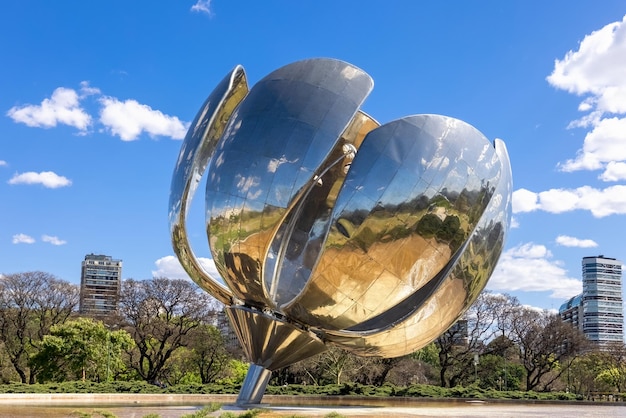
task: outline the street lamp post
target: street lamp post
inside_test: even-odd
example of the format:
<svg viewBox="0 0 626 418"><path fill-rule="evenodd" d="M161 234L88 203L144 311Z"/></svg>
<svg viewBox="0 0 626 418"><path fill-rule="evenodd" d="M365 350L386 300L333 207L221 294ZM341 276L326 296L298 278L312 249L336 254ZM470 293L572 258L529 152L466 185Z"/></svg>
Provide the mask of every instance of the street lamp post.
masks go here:
<svg viewBox="0 0 626 418"><path fill-rule="evenodd" d="M477 376L477 366L479 363L479 356L478 354L474 354L474 361L473 361L475 372L475 382L477 382L478 381Z"/></svg>

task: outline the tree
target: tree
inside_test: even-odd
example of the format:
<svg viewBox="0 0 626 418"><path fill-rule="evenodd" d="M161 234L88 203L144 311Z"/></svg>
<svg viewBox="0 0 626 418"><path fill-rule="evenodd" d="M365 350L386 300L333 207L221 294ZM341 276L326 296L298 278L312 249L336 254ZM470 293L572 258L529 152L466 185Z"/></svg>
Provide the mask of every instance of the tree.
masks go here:
<svg viewBox="0 0 626 418"><path fill-rule="evenodd" d="M112 331L106 328L103 322L87 318L80 318L52 326L49 335L44 336L41 350L32 358L31 363L38 365L41 371L39 375L39 381L89 380L99 382L109 380L118 373L124 370L125 364L122 358L122 353L133 346L134 342L128 333L123 330Z"/></svg>
<svg viewBox="0 0 626 418"><path fill-rule="evenodd" d="M399 386L407 386L415 384L435 384L438 380L439 376L438 372L433 364L418 359L412 355L401 358L400 362L390 371L386 381L388 383Z"/></svg>
<svg viewBox="0 0 626 418"><path fill-rule="evenodd" d="M439 358L439 350L435 342L433 342L418 350L411 354L410 356L416 360L429 364L433 366L438 366Z"/></svg>
<svg viewBox="0 0 626 418"><path fill-rule="evenodd" d="M611 386L620 392L626 387L626 345L622 342L607 343L603 348L608 362L607 368L598 374L597 379Z"/></svg>
<svg viewBox="0 0 626 418"><path fill-rule="evenodd" d="M355 357L354 361L357 366L352 368L352 370L349 374L351 381L366 385L381 386L385 383L390 372L396 367L402 363L406 356L401 357L390 358L374 357Z"/></svg>
<svg viewBox="0 0 626 418"><path fill-rule="evenodd" d="M458 322L439 337L435 343L439 351L438 355L439 361L439 378L441 387L449 387L456 386L460 381L468 376L473 370L472 363L474 354L479 348L475 345L479 342L475 340L470 341L466 341L467 334L465 327L467 323L464 319L461 323Z"/></svg>
<svg viewBox="0 0 626 418"><path fill-rule="evenodd" d="M573 360L570 366L562 377L562 380L565 380L567 390L579 394L587 396L592 392L602 389L606 383L597 378L601 373L611 367L611 362L609 357L606 352L596 350L586 352Z"/></svg>
<svg viewBox="0 0 626 418"><path fill-rule="evenodd" d="M19 376L11 363L7 352L4 347L4 344L0 342L0 384L7 384L11 382L19 381Z"/></svg>
<svg viewBox="0 0 626 418"><path fill-rule="evenodd" d="M229 362L227 372L228 376L224 379L226 383L237 384L242 384L246 376L249 369L250 365L249 363L234 359L231 359Z"/></svg>
<svg viewBox="0 0 626 418"><path fill-rule="evenodd" d="M28 361L31 356L37 353L43 336L47 334L53 325L65 322L75 309L78 304L79 291L77 287L67 282L58 279L47 273L37 271L5 275L0 278L0 340L3 344L11 363L23 383L34 383L38 370L36 365L29 367Z"/></svg>
<svg viewBox="0 0 626 418"><path fill-rule="evenodd" d="M195 370L199 373L202 384L212 383L222 376L229 363L231 358L226 349L223 338L218 329L211 325L203 324L190 332L188 346L191 351L190 356L191 363L195 366Z"/></svg>
<svg viewBox="0 0 626 418"><path fill-rule="evenodd" d="M161 377L161 373L175 350L186 345L188 341L186 337L194 329L214 318L216 301L190 281L160 277L150 280L138 281L131 279L123 281L120 298L120 314L126 330L131 334L136 344L136 348L128 352L132 368L147 382L157 382Z"/></svg>
<svg viewBox="0 0 626 418"><path fill-rule="evenodd" d="M524 377L524 368L520 365L510 361L506 361L505 357L499 355L489 354L480 357L480 367L478 370L479 386L486 389L490 388L498 390L519 390Z"/></svg>
<svg viewBox="0 0 626 418"><path fill-rule="evenodd" d="M278 385L282 385L290 383L320 385L325 383L322 380L321 372L318 368L319 362L317 358L319 354L289 365L288 367L275 371L276 378L276 382Z"/></svg>
<svg viewBox="0 0 626 418"><path fill-rule="evenodd" d="M600 381L614 388L620 393L625 386L626 388L626 367L623 365L619 366L613 366L599 373L596 378Z"/></svg>
<svg viewBox="0 0 626 418"><path fill-rule="evenodd" d="M558 315L545 311L541 312L528 308L521 308L516 314L512 321L512 337L518 349L521 362L526 371L526 390L533 390L542 384L542 390L548 390L551 384L555 382L570 366L577 357L582 354L583 348L586 347L587 340L581 332L570 324L563 322Z"/></svg>
<svg viewBox="0 0 626 418"><path fill-rule="evenodd" d="M404 386L415 384L435 384L440 380L439 367L439 350L435 342L433 342L407 356L400 358L398 363L389 371L389 375L387 381L395 385Z"/></svg>
<svg viewBox="0 0 626 418"><path fill-rule="evenodd" d="M492 294L488 292L483 292L467 311L463 318L441 335L435 342L438 349L440 381L441 387L451 387L473 379L477 371L474 364L476 355L492 354L487 343L496 337L505 335L507 331L507 323L511 314L519 304L516 299L508 295Z"/></svg>
<svg viewBox="0 0 626 418"><path fill-rule="evenodd" d="M577 393L588 396L591 392L616 390L620 392L626 388L626 346L620 342L606 344L601 347L596 346L593 350L588 350L585 354L575 361L567 375L568 386Z"/></svg>
<svg viewBox="0 0 626 418"><path fill-rule="evenodd" d="M191 354L191 350L186 347L182 346L174 351L166 363L160 374L160 379L158 384L162 385L195 384L201 384L200 376L190 360Z"/></svg>
<svg viewBox="0 0 626 418"><path fill-rule="evenodd" d="M332 345L329 349L319 354L315 357L319 373L326 382L333 384L341 384L344 372L354 366L353 355L347 351L333 346Z"/></svg>
<svg viewBox="0 0 626 418"><path fill-rule="evenodd" d="M295 381L294 383L301 383L318 385L333 384L340 384L344 381L352 378L358 371L362 365L356 355L335 346L330 346L327 350L314 356L298 362L288 367L288 371L284 372L290 374ZM279 381L286 383L285 375L279 376Z"/></svg>

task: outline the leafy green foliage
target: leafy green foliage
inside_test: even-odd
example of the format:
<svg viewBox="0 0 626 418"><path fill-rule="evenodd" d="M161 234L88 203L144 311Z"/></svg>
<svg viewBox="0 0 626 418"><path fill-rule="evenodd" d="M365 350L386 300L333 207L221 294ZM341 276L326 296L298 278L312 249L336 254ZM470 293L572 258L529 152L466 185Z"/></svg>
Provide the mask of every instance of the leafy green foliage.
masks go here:
<svg viewBox="0 0 626 418"><path fill-rule="evenodd" d="M317 386L305 385L268 386L266 394L275 395L302 395L335 396L412 397L441 398L504 399L577 400L577 394L561 392L499 391L493 389L484 389L477 385L471 385L466 387L458 386L451 388L445 388L438 386L421 384L406 386L385 385L381 387L369 385L351 384ZM0 393L150 393L157 394L161 393L200 394L237 394L241 386L212 384L208 385L180 385L161 388L142 381L128 382L108 382L98 383L77 381L54 384L20 384L0 385ZM222 406L217 403L207 405L206 409L216 411Z"/></svg>
<svg viewBox="0 0 626 418"><path fill-rule="evenodd" d="M205 294L190 283L160 278L150 281L126 281L118 315L106 318L107 324L129 331L110 331L100 322L75 316L78 289L45 273L31 272L5 276L0 289L0 383L22 381L22 385L8 384L0 387L0 393L202 393L238 394L249 366L225 351L221 333L212 325L216 309ZM452 327L433 343L410 355L395 359L363 358L333 348L273 373L267 393L285 395L404 396L535 399L571 399L620 393L626 386L626 345L620 343L599 350L585 346L583 339L552 315L530 311L510 296L483 293L469 310L465 327ZM422 202L428 214L409 223L424 236L453 245L463 235L468 219L444 213L450 202ZM409 231L386 223L383 215L358 228L347 224L353 240L366 248L373 242L393 242ZM522 388L556 392L551 395L517 391ZM473 275L480 273L480 265L471 266L462 274ZM449 389L417 384L437 382ZM474 365L475 354L481 361Z"/></svg>
<svg viewBox="0 0 626 418"><path fill-rule="evenodd" d="M55 325L51 327L49 335L44 336L41 350L31 358L31 364L37 365L40 371L38 378L39 382L84 379L92 381L105 381L110 379L126 367L121 356L123 351L133 346L134 342L128 333L122 330L114 331L108 330L102 322L87 318L78 318L78 319Z"/></svg>
<svg viewBox="0 0 626 418"><path fill-rule="evenodd" d="M94 410L90 412L80 411L73 411L71 415L72 417L83 418L116 418L117 416L109 411L103 410ZM146 418L148 417L143 417Z"/></svg>
<svg viewBox="0 0 626 418"><path fill-rule="evenodd" d="M622 365L621 366L608 368L602 371L597 375L596 379L612 387L615 387L619 391L626 386L626 366Z"/></svg>
<svg viewBox="0 0 626 418"><path fill-rule="evenodd" d="M253 418L257 416L263 412L264 410L260 408L254 408L252 409L251 409L238 415L239 418Z"/></svg>
<svg viewBox="0 0 626 418"><path fill-rule="evenodd" d="M419 350L411 354L411 357L417 360L436 367L439 363L439 350L435 343L431 343Z"/></svg>
<svg viewBox="0 0 626 418"><path fill-rule="evenodd" d="M324 417L327 418L344 418L345 416L340 414L336 412L332 412L330 413L325 415Z"/></svg>
<svg viewBox="0 0 626 418"><path fill-rule="evenodd" d="M249 364L239 360L231 359L228 363L227 377L223 378L217 382L224 385L241 385L244 380L249 368Z"/></svg>
<svg viewBox="0 0 626 418"><path fill-rule="evenodd" d="M202 384L215 382L229 367L230 356L226 350L222 336L219 330L214 326L202 324L190 331L189 336L188 346L190 350L189 359L190 363L194 366L194 370L198 373Z"/></svg>
<svg viewBox="0 0 626 418"><path fill-rule="evenodd" d="M514 363L505 361L504 357L488 354L480 358L479 383L480 387L484 389L515 390L520 390L522 382L524 378L524 369L521 365Z"/></svg>
<svg viewBox="0 0 626 418"><path fill-rule="evenodd" d="M182 415L181 418L206 418L212 416L211 414L221 408L221 404L217 403L212 403L193 413L189 414Z"/></svg>

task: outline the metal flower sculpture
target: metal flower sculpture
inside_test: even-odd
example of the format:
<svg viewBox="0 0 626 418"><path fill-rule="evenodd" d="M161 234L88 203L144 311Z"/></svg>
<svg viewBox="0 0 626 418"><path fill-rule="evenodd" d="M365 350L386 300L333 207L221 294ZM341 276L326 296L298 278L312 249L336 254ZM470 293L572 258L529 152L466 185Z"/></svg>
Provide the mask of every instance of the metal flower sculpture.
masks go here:
<svg viewBox="0 0 626 418"><path fill-rule="evenodd" d="M478 130L458 119L437 115L412 115L381 125L359 108L374 85L368 74L346 62L329 59L312 59L293 63L274 71L249 89L242 66L227 74L204 103L186 135L174 172L168 209L174 250L186 271L197 284L227 306L227 313L251 366L238 398L237 404L259 404L272 371L324 351L330 344L364 356L396 357L412 352L434 340L460 317L486 285L500 255L509 224L512 181L508 155L503 141L489 142ZM205 273L191 250L185 226L188 204L206 171L206 228L211 253L222 280Z"/></svg>

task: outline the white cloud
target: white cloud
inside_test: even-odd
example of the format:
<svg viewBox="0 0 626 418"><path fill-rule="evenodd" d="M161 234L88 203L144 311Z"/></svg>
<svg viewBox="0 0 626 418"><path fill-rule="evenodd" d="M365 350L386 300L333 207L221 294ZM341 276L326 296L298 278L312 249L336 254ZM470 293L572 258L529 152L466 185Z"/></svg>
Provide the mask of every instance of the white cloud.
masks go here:
<svg viewBox="0 0 626 418"><path fill-rule="evenodd" d="M522 304L522 307L526 309L534 311L538 313L542 313L547 312L551 314L558 314L558 310L554 309L548 309L535 306L534 305Z"/></svg>
<svg viewBox="0 0 626 418"><path fill-rule="evenodd" d="M615 161L626 161L626 118L613 118L605 118L595 122L592 130L586 134L582 149L578 151L576 158L568 160L564 163L560 164L559 167L562 171L569 172L581 170L596 170L604 168L606 164Z"/></svg>
<svg viewBox="0 0 626 418"><path fill-rule="evenodd" d="M55 236L43 235L42 237L42 241L47 242L53 245L58 246L63 245L67 243L66 241L62 240Z"/></svg>
<svg viewBox="0 0 626 418"><path fill-rule="evenodd" d="M0 167L2 166L6 166L8 165L6 161L2 160L0 160Z"/></svg>
<svg viewBox="0 0 626 418"><path fill-rule="evenodd" d="M565 235L561 235L556 238L556 244L568 247L591 248L599 246L596 242L590 239L580 239L573 237Z"/></svg>
<svg viewBox="0 0 626 418"><path fill-rule="evenodd" d="M600 179L607 181L613 181L626 180L626 162L618 162L612 161L607 164L605 171L600 175Z"/></svg>
<svg viewBox="0 0 626 418"><path fill-rule="evenodd" d="M577 210L587 210L591 212L594 217L599 218L615 214L626 214L626 185L616 185L602 189L598 189L588 186L584 186L574 189L551 189L547 191L536 193L523 189L518 190L513 193L513 212L517 213L530 212L536 210L541 210L552 213L562 213Z"/></svg>
<svg viewBox="0 0 626 418"><path fill-rule="evenodd" d="M28 244L33 244L35 241L35 239L28 235L20 233L20 234L13 235L12 239L12 243L15 244L23 244L21 243Z"/></svg>
<svg viewBox="0 0 626 418"><path fill-rule="evenodd" d="M538 193L538 196L541 208L546 211L552 213L561 213L570 211L578 208L577 206L579 201L583 198L582 193L577 192L577 190L567 189L550 189L550 190Z"/></svg>
<svg viewBox="0 0 626 418"><path fill-rule="evenodd" d="M7 116L11 117L15 122L23 123L31 127L42 127L47 128L54 127L59 123L72 126L82 131L86 130L91 123L91 117L79 106L79 96L75 90L62 87L55 89L51 97L43 100L40 105L36 105L14 106L7 112Z"/></svg>
<svg viewBox="0 0 626 418"><path fill-rule="evenodd" d="M100 89L95 87L91 87L88 81L82 81L80 84L81 98L84 98L88 96L101 94L101 93Z"/></svg>
<svg viewBox="0 0 626 418"><path fill-rule="evenodd" d="M512 193L512 209L513 213L531 212L539 208L538 201L538 197L537 193L532 192L526 189L518 189Z"/></svg>
<svg viewBox="0 0 626 418"><path fill-rule="evenodd" d="M100 112L100 122L115 135L118 135L123 141L131 141L136 139L144 131L152 137L157 136L166 136L175 139L183 139L186 133L187 125L174 116L166 115L159 111L131 99L121 102L117 98L105 97L100 100L103 107Z"/></svg>
<svg viewBox="0 0 626 418"><path fill-rule="evenodd" d="M100 105L100 122L109 133L119 136L123 141L131 141L136 139L144 132L152 137L159 136L165 136L174 139L184 139L189 123L181 121L178 117L165 114L133 99L122 101L114 97L103 96L99 88L90 86L89 81L81 81L79 91L63 87L56 88L51 97L43 100L40 105L13 106L6 114L16 122L23 123L31 127L41 127L48 128L63 124L76 127L82 136L89 133L88 129L92 124L92 117L81 107L80 102L90 96L99 96L98 101Z"/></svg>
<svg viewBox="0 0 626 418"><path fill-rule="evenodd" d="M191 10L195 12L204 13L208 14L210 17L212 14L211 7L211 0L197 0L195 4L191 7Z"/></svg>
<svg viewBox="0 0 626 418"><path fill-rule="evenodd" d="M157 270L152 271L153 277L167 277L171 279L184 279L189 280L190 278L176 257L171 255L160 258L154 262L157 267ZM205 271L217 280L220 280L220 276L212 259L200 257L198 260Z"/></svg>
<svg viewBox="0 0 626 418"><path fill-rule="evenodd" d="M552 292L550 298L566 299L580 293L582 289L581 281L568 276L566 270L562 268L560 261L552 261L552 255L545 246L532 243L526 243L507 250L503 253L495 270L487 286L490 290L509 292L514 291L537 292Z"/></svg>
<svg viewBox="0 0 626 418"><path fill-rule="evenodd" d="M556 60L553 72L547 79L550 84L556 87L584 97L578 108L580 112L590 112L569 125L573 128L592 128L585 137L583 145L574 159L570 159L559 165L560 170L567 172L582 170L605 170L599 178L605 181L615 181L623 179L624 173L615 174L614 162L626 162L626 119L615 116L626 113L626 78L623 73L626 66L626 15L623 20L611 23L585 37L576 51L569 51L562 60Z"/></svg>
<svg viewBox="0 0 626 418"><path fill-rule="evenodd" d="M599 111L614 113L626 113L626 103L622 100L626 92L626 82L623 71L626 66L626 15L621 22L614 22L586 36L579 45L578 51L569 51L562 60L556 60L553 72L547 79L552 85L578 95L591 94L593 99L586 99L583 103L597 107Z"/></svg>
<svg viewBox="0 0 626 418"><path fill-rule="evenodd" d="M68 186L72 185L72 181L63 176L60 176L55 173L50 171L37 173L35 172L27 172L20 174L16 174L7 182L12 185L21 184L40 184L47 188L56 188Z"/></svg>

